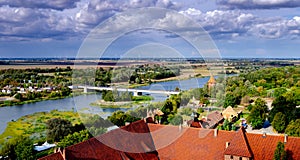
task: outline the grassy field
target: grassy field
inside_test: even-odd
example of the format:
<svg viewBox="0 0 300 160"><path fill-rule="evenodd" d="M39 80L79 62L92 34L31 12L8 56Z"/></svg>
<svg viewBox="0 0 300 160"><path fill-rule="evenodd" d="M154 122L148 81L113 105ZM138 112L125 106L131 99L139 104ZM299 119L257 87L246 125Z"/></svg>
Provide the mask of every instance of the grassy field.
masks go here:
<svg viewBox="0 0 300 160"><path fill-rule="evenodd" d="M70 121L74 124L79 124L81 121L79 116L76 112L70 111L60 111L54 110L50 112L38 112L31 115L27 115L20 118L16 121L14 121L8 122L7 126L5 130L0 136L0 146L6 141L15 137L23 135L26 136L33 136L38 137L45 136L46 132L46 123L49 119L56 118L61 118L66 119Z"/></svg>

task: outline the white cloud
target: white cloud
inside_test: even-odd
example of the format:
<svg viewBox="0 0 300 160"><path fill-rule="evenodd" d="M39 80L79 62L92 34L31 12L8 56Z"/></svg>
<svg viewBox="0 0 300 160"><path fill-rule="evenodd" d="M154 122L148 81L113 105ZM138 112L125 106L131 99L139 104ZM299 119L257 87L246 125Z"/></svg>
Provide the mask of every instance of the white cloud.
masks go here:
<svg viewBox="0 0 300 160"><path fill-rule="evenodd" d="M181 6L177 3L167 0L126 0L122 1L104 0L83 0L77 3L77 0L70 1L66 0L58 1L57 0L46 2L45 0L37 1L29 0L25 1L17 0L8 1L0 0L0 31L1 39L17 38L24 39L67 39L71 37L77 37L82 38L94 27L108 18L118 13L129 10L134 10L135 8L152 7L159 7L178 10ZM260 17L256 15L239 10L215 10L204 12L194 8L189 8L179 12L198 22L203 28L216 38L223 38L234 39L240 37L251 36L265 38L278 38L285 37L298 38L300 35L300 17L298 16L288 19L280 17ZM154 27L167 28L180 28L184 31L190 31L190 35L194 34L189 26L191 22L179 15L173 14L160 15L160 13L152 13L146 15L142 13L128 16L117 16L119 24L114 26L108 26L102 29L103 32L110 32L114 31L118 32L133 25L137 26L146 23ZM281 4L289 0L251 0L250 2L261 5L271 4L276 5ZM249 2L248 0L228 0L227 4L244 4ZM14 8L10 3L15 2ZM293 0L288 3L296 3ZM221 0L217 3L223 3Z"/></svg>
<svg viewBox="0 0 300 160"><path fill-rule="evenodd" d="M76 3L81 0L0 0L0 6L9 5L7 6L16 7L33 8L40 8L49 9L62 10L70 8L74 8L76 7Z"/></svg>
<svg viewBox="0 0 300 160"><path fill-rule="evenodd" d="M180 12L190 17L195 20L202 25L204 29L205 29L211 34L216 37L223 38L234 38L244 36L251 36L270 39L286 37L293 37L297 36L300 31L300 17L296 16L291 19L286 19L279 17L260 17L249 13L245 13L239 10L219 10L209 11L205 13L201 13L201 12L194 9L188 9Z"/></svg>
<svg viewBox="0 0 300 160"><path fill-rule="evenodd" d="M126 0L122 1L102 0L92 0L76 14L76 19L78 22L80 26L86 27L95 26L109 17L115 14L129 9L133 9L147 7L157 7L171 9L178 9L179 5L169 0Z"/></svg>
<svg viewBox="0 0 300 160"><path fill-rule="evenodd" d="M68 39L72 34L75 35L73 31L74 22L71 17L61 15L54 12L50 10L40 10L28 8L16 8L5 6L0 7L0 34L2 37L2 39L6 39L8 40L12 38L14 39L18 38L22 40L31 39L49 38L56 39Z"/></svg>
<svg viewBox="0 0 300 160"><path fill-rule="evenodd" d="M298 0L217 0L217 4L221 5L226 8L234 9L238 8L239 9L267 9L286 8L293 8L300 7L300 1Z"/></svg>

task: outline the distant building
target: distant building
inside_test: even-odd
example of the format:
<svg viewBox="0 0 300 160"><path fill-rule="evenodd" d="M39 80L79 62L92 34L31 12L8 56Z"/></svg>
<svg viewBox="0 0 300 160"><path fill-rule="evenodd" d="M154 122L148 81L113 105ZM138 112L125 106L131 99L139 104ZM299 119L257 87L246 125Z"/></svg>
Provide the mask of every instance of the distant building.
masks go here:
<svg viewBox="0 0 300 160"><path fill-rule="evenodd" d="M211 74L210 78L207 83L208 85L208 89L210 89L216 85L216 81L213 75Z"/></svg>
<svg viewBox="0 0 300 160"><path fill-rule="evenodd" d="M221 113L217 111L215 111L211 113L206 116L208 117L202 120L202 124L203 128L212 129L216 128L217 127L219 123L223 122L224 119Z"/></svg>
<svg viewBox="0 0 300 160"><path fill-rule="evenodd" d="M288 159L292 159L296 160L300 159L300 138L296 137L290 137L278 135L272 135L247 133L243 127L237 132L212 129L195 128L178 126L164 125L149 123L145 123L144 120L140 120L118 129L113 130L109 132L80 143L70 146L64 149L55 149L55 153L39 159L42 160L64 160L87 159L100 160L104 159L123 160L170 160L168 159L177 160L207 159L210 160L214 159L221 160L272 160L278 142L284 142L287 153Z"/></svg>
<svg viewBox="0 0 300 160"><path fill-rule="evenodd" d="M40 146L34 146L34 150L38 151L38 152L42 151L47 150L56 146L56 144L49 144L47 141Z"/></svg>
<svg viewBox="0 0 300 160"><path fill-rule="evenodd" d="M225 120L226 119L230 121L231 121L236 117L237 118L238 117L238 113L236 111L235 112L231 106L228 106L222 113L222 114Z"/></svg>

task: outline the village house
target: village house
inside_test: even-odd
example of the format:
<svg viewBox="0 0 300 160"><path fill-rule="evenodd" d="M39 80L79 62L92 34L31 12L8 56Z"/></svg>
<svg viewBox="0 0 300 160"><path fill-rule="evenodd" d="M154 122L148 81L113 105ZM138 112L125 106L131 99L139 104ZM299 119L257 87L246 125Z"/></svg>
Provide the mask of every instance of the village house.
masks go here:
<svg viewBox="0 0 300 160"><path fill-rule="evenodd" d="M207 115L207 117L202 117L201 121L200 119L199 121L199 117L196 116L191 120L187 122L188 126L196 128L200 128L213 129L217 127L218 125L218 124L222 123L224 119L221 113L217 111L215 111Z"/></svg>
<svg viewBox="0 0 300 160"><path fill-rule="evenodd" d="M222 114L225 120L226 119L230 121L234 120L234 119L238 118L238 113L230 106L228 106L222 113Z"/></svg>

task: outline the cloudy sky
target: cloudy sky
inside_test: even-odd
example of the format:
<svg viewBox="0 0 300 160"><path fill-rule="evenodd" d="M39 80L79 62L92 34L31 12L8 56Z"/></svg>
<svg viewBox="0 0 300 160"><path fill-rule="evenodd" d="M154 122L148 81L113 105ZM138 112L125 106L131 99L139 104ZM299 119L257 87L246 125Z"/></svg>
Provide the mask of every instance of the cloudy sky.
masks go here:
<svg viewBox="0 0 300 160"><path fill-rule="evenodd" d="M123 15L122 13L146 7L155 7L169 9L192 20L204 29L209 34L219 50L222 57L283 57L287 58L292 57L300 58L300 0L294 0L59 0L0 0L0 58L9 57L75 57L83 41L94 28L100 24L104 23L113 16ZM174 50L171 44L176 44L175 52L185 56L193 56L194 50L188 49L188 46L175 40L181 36L159 31L148 31L143 30L138 33L127 34L119 39L120 40L110 47L119 49L107 51L107 56L114 55L135 42L142 41L141 39L160 39L154 42L158 43L166 42L161 46L166 46L167 50ZM146 20L154 26L164 25L170 28L174 26L181 26L181 30L188 30L180 23L185 23L185 20L179 16L169 16L165 14L158 16L153 13L149 21L147 17L137 18L127 18L117 25L104 27L99 29L107 30L111 33L119 32L129 26L138 26ZM132 50L141 52L148 48L157 48L157 44L151 46L144 43ZM139 49L144 45L146 49ZM135 14L136 17L142 14ZM153 40L149 41L153 44Z"/></svg>

